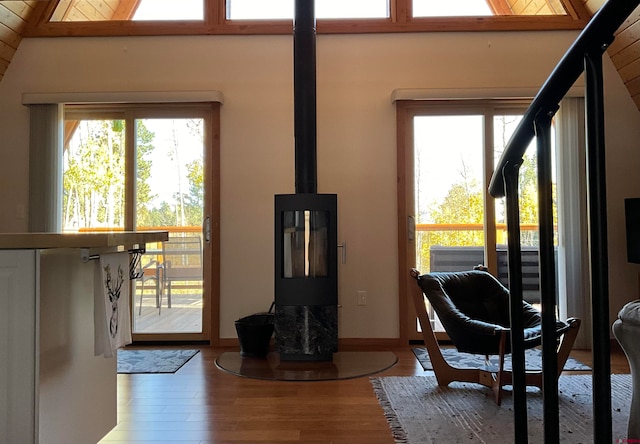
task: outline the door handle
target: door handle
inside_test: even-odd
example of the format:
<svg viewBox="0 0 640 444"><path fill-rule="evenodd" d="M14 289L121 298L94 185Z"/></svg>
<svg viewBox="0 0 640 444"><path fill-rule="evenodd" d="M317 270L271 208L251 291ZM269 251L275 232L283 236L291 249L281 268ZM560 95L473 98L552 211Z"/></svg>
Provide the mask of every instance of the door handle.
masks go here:
<svg viewBox="0 0 640 444"><path fill-rule="evenodd" d="M210 243L211 229L210 217L208 216L204 219L203 226L203 234L205 242Z"/></svg>
<svg viewBox="0 0 640 444"><path fill-rule="evenodd" d="M415 237L415 228L416 230L415 222L415 218L412 216L408 216L407 221L407 228L408 240L410 241L414 241Z"/></svg>

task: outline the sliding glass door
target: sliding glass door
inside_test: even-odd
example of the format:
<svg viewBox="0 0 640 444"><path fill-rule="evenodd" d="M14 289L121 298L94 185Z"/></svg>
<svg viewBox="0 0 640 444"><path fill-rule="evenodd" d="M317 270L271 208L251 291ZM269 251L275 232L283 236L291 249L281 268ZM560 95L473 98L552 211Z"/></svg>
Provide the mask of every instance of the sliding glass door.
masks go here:
<svg viewBox="0 0 640 444"><path fill-rule="evenodd" d="M406 295L415 284L408 276L408 269L416 267L423 273L438 271L460 271L469 270L481 264L508 286L506 232L504 202L488 195L487 186L497 161L518 123L525 108L519 101L475 102L466 103L456 102L434 102L426 103L404 102L398 104L398 172L401 182L399 189L400 289ZM535 149L531 148L527 152L520 168L520 196L521 241L523 252L525 298L534 303L539 302L538 273L537 189ZM407 316L402 322L408 340L421 339L420 330L412 304L405 299L402 305ZM435 331L442 330L435 315L431 320Z"/></svg>
<svg viewBox="0 0 640 444"><path fill-rule="evenodd" d="M141 275L136 286L136 305L134 319L134 333L201 333L203 317L203 259L204 179L204 120L200 118L148 118L135 120L137 149L135 210L136 230L165 230L169 232L169 241L152 246L142 258Z"/></svg>
<svg viewBox="0 0 640 444"><path fill-rule="evenodd" d="M63 171L64 185L63 227L65 231L161 230L169 232L169 241L149 245L132 272L136 278L131 281L132 321L134 340L210 340L211 315L212 247L211 218L216 200L212 195L214 188L212 145L213 126L211 108L204 106L115 107L69 107L65 112L65 150Z"/></svg>

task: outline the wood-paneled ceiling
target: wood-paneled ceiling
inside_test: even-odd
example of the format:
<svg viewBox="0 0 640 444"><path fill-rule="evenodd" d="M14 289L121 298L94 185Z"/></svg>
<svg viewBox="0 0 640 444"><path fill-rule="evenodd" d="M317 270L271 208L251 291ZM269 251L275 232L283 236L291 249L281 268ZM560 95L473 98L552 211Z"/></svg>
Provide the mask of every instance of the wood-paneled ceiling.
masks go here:
<svg viewBox="0 0 640 444"><path fill-rule="evenodd" d="M96 20L79 28L68 30L63 35L91 35L87 31L92 24L100 23L100 29L93 35L123 35L122 20L129 20L135 11L139 0L93 0L97 7L91 8L90 12L79 10L72 0L34 0L10 1L2 0L0 4L0 82L23 38L32 35L56 35L46 31L38 32L38 26L44 27L42 18L45 11L54 11L53 5L60 3L61 7L57 8L58 20L63 20L63 15L83 14L89 20ZM616 34L616 38L607 51L610 56L636 105L640 108L640 9L636 9L632 15L621 27ZM587 20L604 4L606 0L561 0L574 19L573 29L583 27ZM524 8L524 4L534 5L539 8L541 4L547 8L557 8L560 0L488 0L492 8L497 11L503 11L516 5ZM175 34L177 28L159 31L156 25L155 30L128 34ZM513 29L512 24L507 27L497 22L499 26L478 26L477 30ZM550 29L559 29L558 23L554 23L552 16L546 16L537 22L548 20ZM408 31L415 31L419 29L406 24L396 28L399 32ZM533 29L532 21L524 20L520 22L523 29ZM446 22L439 22L434 31L445 31ZM391 0L395 4L407 5L410 0ZM220 14L219 6L210 7L215 13ZM89 17L90 14L102 14L102 17ZM380 26L382 33L391 31ZM242 32L243 26L232 32ZM279 32L279 27L273 27L274 32ZM369 32L374 32L378 28L374 27ZM115 22L109 22L104 20L120 20ZM455 23L465 23L458 19ZM221 4L222 0L213 3ZM178 6L180 0L175 0ZM565 29L572 28L565 25ZM531 13L523 10L525 14Z"/></svg>

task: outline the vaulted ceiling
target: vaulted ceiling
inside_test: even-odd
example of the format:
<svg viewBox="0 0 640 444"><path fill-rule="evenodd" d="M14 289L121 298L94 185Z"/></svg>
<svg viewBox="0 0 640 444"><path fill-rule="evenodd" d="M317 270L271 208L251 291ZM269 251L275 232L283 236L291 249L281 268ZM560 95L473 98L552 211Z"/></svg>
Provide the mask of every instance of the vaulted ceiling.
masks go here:
<svg viewBox="0 0 640 444"><path fill-rule="evenodd" d="M608 53L611 58L636 105L640 108L640 9L636 9L632 15L621 27L616 34L616 39L608 49ZM37 9L42 9L47 0L0 1L0 82L7 69L25 33L32 21L38 18ZM110 19L127 20L134 11L139 0L111 0L107 3L116 8L109 11ZM575 6L587 11L592 15L604 4L606 0L572 0ZM71 15L80 13L71 0L58 0L62 8L57 8L59 14ZM496 4L498 0L491 0L491 4ZM99 13L98 9L93 13ZM97 17L93 20L101 20Z"/></svg>

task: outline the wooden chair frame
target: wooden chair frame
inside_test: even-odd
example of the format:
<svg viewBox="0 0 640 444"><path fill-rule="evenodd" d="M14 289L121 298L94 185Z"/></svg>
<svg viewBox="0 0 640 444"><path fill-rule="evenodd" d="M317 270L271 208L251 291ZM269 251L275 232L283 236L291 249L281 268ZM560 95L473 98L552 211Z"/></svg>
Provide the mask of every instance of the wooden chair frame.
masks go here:
<svg viewBox="0 0 640 444"><path fill-rule="evenodd" d="M501 404L503 386L512 384L512 372L504 369L504 361L507 337L510 333L509 328L501 331L499 362L499 366L496 372L479 368L459 368L451 366L444 358L432 327L425 305L425 296L421 288L417 285L411 285L411 293L417 315L421 326L424 342L439 386L447 386L453 381L476 383L492 389L497 405ZM562 336L557 350L558 358L558 367L557 372L558 378L561 373L568 358L580 328L581 320L576 318L568 318L567 323L571 326ZM542 388L542 371L526 371L526 385ZM412 270L411 277L418 278Z"/></svg>
<svg viewBox="0 0 640 444"><path fill-rule="evenodd" d="M140 282L140 289L141 291L139 299L138 315L142 315L142 307L146 281L153 279L155 282L155 289L156 307L159 309L159 315L161 311L160 298L160 270L158 261L154 260L150 260L146 265L142 266L140 265L137 271L138 276L137 278Z"/></svg>

